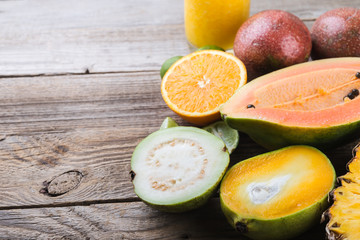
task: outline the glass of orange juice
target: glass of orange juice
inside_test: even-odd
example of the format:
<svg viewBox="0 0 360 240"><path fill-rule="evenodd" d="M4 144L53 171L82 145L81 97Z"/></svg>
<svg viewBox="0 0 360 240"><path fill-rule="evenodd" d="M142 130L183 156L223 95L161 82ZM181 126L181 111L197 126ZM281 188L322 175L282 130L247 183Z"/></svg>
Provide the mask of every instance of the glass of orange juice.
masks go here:
<svg viewBox="0 0 360 240"><path fill-rule="evenodd" d="M190 44L198 48L207 45L215 45L227 49L232 49L236 33L241 25L249 16L250 0L184 0L185 30L187 38Z"/></svg>

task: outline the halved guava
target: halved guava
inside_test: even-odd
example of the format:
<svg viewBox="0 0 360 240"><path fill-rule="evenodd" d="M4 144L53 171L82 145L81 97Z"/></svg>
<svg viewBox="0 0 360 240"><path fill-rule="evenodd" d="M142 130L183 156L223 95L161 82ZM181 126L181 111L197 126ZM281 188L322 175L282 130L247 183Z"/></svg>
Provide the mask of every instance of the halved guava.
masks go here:
<svg viewBox="0 0 360 240"><path fill-rule="evenodd" d="M191 210L204 204L216 189L222 178L226 170L229 163L229 154L223 141L219 138L204 130L193 127L173 127L154 132L139 143L132 156L131 163L131 174L135 192L144 202L157 209L169 212L181 212Z"/></svg>
<svg viewBox="0 0 360 240"><path fill-rule="evenodd" d="M268 239L275 240L292 238L299 235L320 221L321 214L328 206L328 193L333 189L336 177L334 169L328 158L321 152L313 147L305 146L291 146L279 150L259 155L236 164L227 172L221 184L220 191L220 199L222 209L229 222L236 230L250 238L262 240Z"/></svg>

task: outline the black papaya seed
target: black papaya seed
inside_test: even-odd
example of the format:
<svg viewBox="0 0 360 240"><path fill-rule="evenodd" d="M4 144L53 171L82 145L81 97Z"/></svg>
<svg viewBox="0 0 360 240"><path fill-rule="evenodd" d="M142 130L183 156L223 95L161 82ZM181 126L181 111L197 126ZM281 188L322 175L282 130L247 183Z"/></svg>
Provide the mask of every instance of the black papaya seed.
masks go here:
<svg viewBox="0 0 360 240"><path fill-rule="evenodd" d="M360 78L360 72L358 72L355 74L356 78Z"/></svg>
<svg viewBox="0 0 360 240"><path fill-rule="evenodd" d="M248 108L254 108L256 107L252 104L248 104L247 107Z"/></svg>
<svg viewBox="0 0 360 240"><path fill-rule="evenodd" d="M352 89L351 92L346 96L351 100L358 96L359 94L359 90L357 89Z"/></svg>

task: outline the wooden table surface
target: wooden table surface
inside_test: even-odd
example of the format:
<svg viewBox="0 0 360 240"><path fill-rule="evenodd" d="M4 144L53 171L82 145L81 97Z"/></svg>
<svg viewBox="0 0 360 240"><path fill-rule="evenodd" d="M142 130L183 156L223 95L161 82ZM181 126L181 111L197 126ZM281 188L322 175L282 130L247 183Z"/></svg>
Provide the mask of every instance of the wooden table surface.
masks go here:
<svg viewBox="0 0 360 240"><path fill-rule="evenodd" d="M169 214L156 211L143 204L134 193L129 174L131 156L135 147L145 136L158 129L164 118L168 116L173 117L180 125L189 125L167 108L161 97L159 69L164 60L174 55L184 55L190 52L184 33L183 0L101 0L56 0L10 1L1 0L0 5L0 221L0 239L243 239L226 221L220 209L218 196L214 196L204 207L191 212L180 214ZM331 1L327 0L278 1L254 0L251 6L251 14L267 9L284 9L300 17L309 28L318 16L328 10L342 6L360 7L360 0ZM246 135L241 134L239 147L231 157L231 164L267 151L251 141ZM356 142L325 152L335 165L338 174L343 174ZM325 239L324 223L297 239Z"/></svg>

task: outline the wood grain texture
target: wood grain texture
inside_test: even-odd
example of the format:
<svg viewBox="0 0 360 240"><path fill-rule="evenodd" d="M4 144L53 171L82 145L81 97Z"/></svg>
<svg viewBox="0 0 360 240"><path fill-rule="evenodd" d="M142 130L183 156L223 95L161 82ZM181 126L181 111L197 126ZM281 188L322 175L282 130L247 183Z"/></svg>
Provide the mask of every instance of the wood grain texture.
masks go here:
<svg viewBox="0 0 360 240"><path fill-rule="evenodd" d="M162 213L152 209L140 202L119 203L107 204L97 204L89 206L59 207L61 208L44 208L13 210L0 210L0 234L1 238L22 239L72 239L76 240L81 239L127 239L131 240L140 239L152 240L159 239L180 240L189 239L216 240L214 239L228 240L232 239L245 240L247 239L236 232L227 222L221 211L218 197L214 198L203 207L192 212L177 214ZM325 238L324 225L319 224L308 232L293 240L317 240Z"/></svg>
<svg viewBox="0 0 360 240"><path fill-rule="evenodd" d="M157 130L165 117L171 116L181 125L189 125L167 108L161 97L159 69L164 60L175 55L183 55L190 52L183 31L183 0L137 0L129 1L107 0L66 0L60 1L19 0L15 1L0 1L0 233L0 239L243 239L228 224L221 212L217 195L202 208L192 212L181 214L167 214L156 211L143 204L134 194L129 175L131 154L138 143L150 133ZM251 14L266 9L281 9L289 11L300 17L309 28L316 18L325 11L342 6L359 7L360 0L328 1L323 0L285 1L264 1L252 1ZM240 145L231 157L231 165L266 151L244 134L240 134ZM346 164L350 159L354 142L327 152L339 175L344 173ZM297 239L324 239L324 226L320 225Z"/></svg>
<svg viewBox="0 0 360 240"><path fill-rule="evenodd" d="M0 79L0 87L7 90L0 95L0 132L3 136L0 142L0 161L2 165L0 169L0 209L43 206L59 206L112 201L130 201L136 198L129 177L131 155L136 145L146 136L159 128L163 119L168 116L173 117L182 125L188 125L167 108L161 97L160 90L160 76L156 73L126 73L122 74L94 74L65 76L13 78ZM79 171L83 176L79 185L72 190L58 196L49 196L46 192L47 183L62 174L73 170ZM232 156L232 164L267 151L251 141L246 135L241 134L239 146ZM327 153L340 174L345 171L345 164L351 157L351 149L356 143L352 143Z"/></svg>
<svg viewBox="0 0 360 240"><path fill-rule="evenodd" d="M21 0L17 1L0 1L0 8L0 76L52 74L77 73L125 72L132 71L158 71L164 60L175 55L184 55L190 52L184 33L183 18L183 0L177 0L138 0L128 1L106 0L101 1L91 0L68 0L58 1L52 0L46 1L36 0L30 1ZM251 14L267 9L281 9L290 11L304 20L311 20L307 26L311 26L312 21L327 10L342 6L359 7L360 0L328 1L316 1L312 0L296 1L252 1L251 8Z"/></svg>
<svg viewBox="0 0 360 240"><path fill-rule="evenodd" d="M172 112L166 108L161 98L159 90L159 76L155 74L132 73L134 74L109 74L97 75L21 78L1 79L2 89L6 89L0 97L1 110L0 115L0 131L3 136L0 146L0 159L2 166L0 170L0 207L49 205L89 202L97 201L130 199L135 197L129 177L131 155L134 148L141 139L159 127L163 118ZM77 188L62 196L51 197L43 193L44 183L50 181L57 176L71 170L80 171L84 176Z"/></svg>

